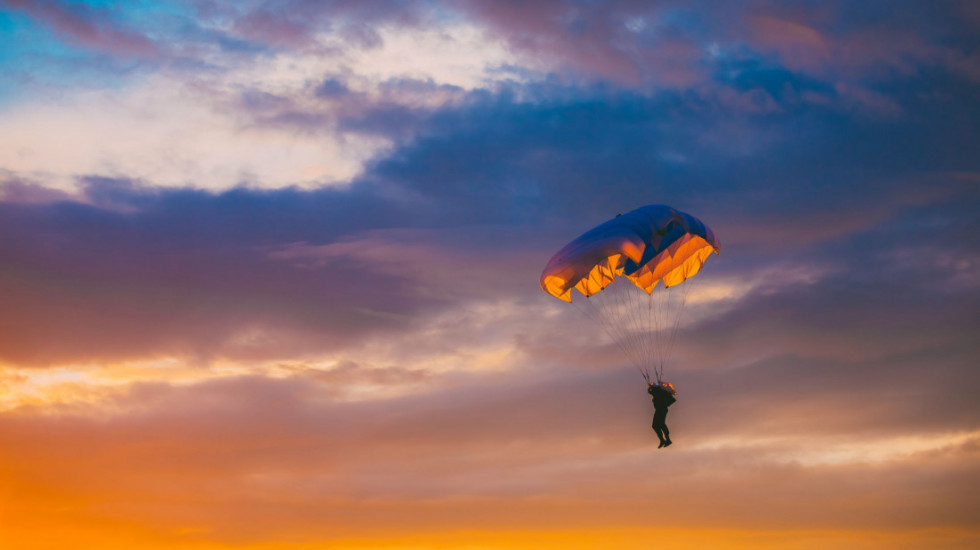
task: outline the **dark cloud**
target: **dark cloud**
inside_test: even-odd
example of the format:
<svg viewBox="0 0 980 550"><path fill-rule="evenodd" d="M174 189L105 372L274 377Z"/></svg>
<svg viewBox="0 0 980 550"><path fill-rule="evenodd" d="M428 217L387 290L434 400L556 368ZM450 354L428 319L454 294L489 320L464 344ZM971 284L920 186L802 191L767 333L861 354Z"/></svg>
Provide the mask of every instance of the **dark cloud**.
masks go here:
<svg viewBox="0 0 980 550"><path fill-rule="evenodd" d="M220 193L185 190L152 190L136 181L84 177L84 193L77 200L32 204L9 200L3 204L5 274L19 289L6 312L11 329L4 350L6 356L36 363L68 357L76 345L89 358L116 346L127 355L188 348L202 354L225 352L236 331L270 332L289 349L312 351L377 327L403 326L424 307L449 307L447 296L463 296L461 280L490 281L494 265L521 265L499 276L499 290L489 281L475 296L489 300L513 289L534 294L538 265L554 250L586 228L643 203L667 203L702 216L723 239L723 272L747 279L758 266L795 262L863 283L869 292L883 296L891 277L903 278L913 292L927 283L953 289L943 300L974 287L968 274L977 254L968 237L974 225L976 161L969 144L978 141L973 84L951 75L942 77L944 96L930 96L939 83L898 79L891 94L911 113L897 119L855 116L831 106L797 101L786 89L818 88L790 72L748 64L720 84L735 90L761 89L780 106L780 113L730 112L709 97L667 91L651 97L599 88L565 88L566 99L523 102L510 93L472 92L458 105L425 112L402 107L387 113L377 105L345 123L391 134L397 126L413 128L411 140L370 164L365 174L349 186L310 191L237 189ZM289 99L257 92L244 95L247 108L279 114ZM364 251L383 250L391 242L407 245L412 253L373 257ZM430 82L404 81L387 83L394 90L434 89ZM928 259L893 273L890 266L911 254ZM436 280L440 290L420 299L417 289ZM434 266L461 271L454 278L434 276ZM56 314L67 303L76 304L72 319ZM456 255L470 264L434 261ZM412 234L383 233L405 229L432 231ZM8 183L5 196L15 197L17 187ZM42 343L56 333L57 346ZM891 298L875 303L886 309ZM910 295L905 287L890 291Z"/></svg>
<svg viewBox="0 0 980 550"><path fill-rule="evenodd" d="M343 96L351 92L343 81L336 77L331 77L324 80L315 90L315 95L318 97L331 98Z"/></svg>
<svg viewBox="0 0 980 550"><path fill-rule="evenodd" d="M372 212L380 221L370 225L383 227L392 205L377 199L358 200L352 190L334 202L335 190L310 194L293 191L262 193L235 191L219 195L189 191L148 191L140 187L90 178L86 203L68 201L37 205L4 203L2 250L4 287L12 289L4 307L4 356L28 363L62 361L73 355L89 359L173 352L210 354L214 343L226 341L231 334L248 327L292 341L296 329L313 339L336 342L357 332L360 325L387 322L371 315L371 310L405 314L412 307L394 296L401 283L389 276L367 274L356 263L318 269L301 268L269 257L270 248L279 243L328 241L363 228ZM388 288L389 295L377 295L375 288Z"/></svg>
<svg viewBox="0 0 980 550"><path fill-rule="evenodd" d="M39 183L12 177L5 177L0 174L0 199L4 202L22 204L37 203L44 204L63 200L68 201L75 197L70 193L47 187Z"/></svg>

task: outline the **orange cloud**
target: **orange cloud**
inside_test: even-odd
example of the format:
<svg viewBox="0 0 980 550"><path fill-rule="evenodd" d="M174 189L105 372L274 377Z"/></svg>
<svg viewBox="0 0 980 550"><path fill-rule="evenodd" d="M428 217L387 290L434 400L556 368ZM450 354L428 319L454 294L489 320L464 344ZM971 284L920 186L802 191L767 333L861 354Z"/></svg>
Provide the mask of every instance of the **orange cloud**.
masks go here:
<svg viewBox="0 0 980 550"><path fill-rule="evenodd" d="M855 547L885 548L902 533L910 540L966 545L977 540L970 510L976 476L977 434L956 435L924 445L889 448L903 440L871 434L848 447L837 445L853 414L815 416L809 407L790 408L777 401L759 417L780 413L786 431L762 424L741 424L703 436L696 427L718 412L713 408L692 409L697 393L682 394L689 406L673 412L678 441L671 453L659 452L650 443L645 397L625 401L617 391L628 371L616 375L554 378L529 385L518 377L480 377L464 383L393 398L336 403L319 392L311 379L242 377L183 386L137 385L98 404L18 409L0 415L0 471L3 477L3 520L14 528L3 531L15 548L50 548L70 538L105 546L207 548L306 548L320 543L342 548L404 548L483 543L489 548L529 548L577 538L571 548L600 548L610 541L645 541L663 529L679 544L705 543L717 548L744 548L755 544L790 547L798 541L851 541ZM865 462L863 447L881 441L875 452L889 459ZM795 430L802 436L766 437Z"/></svg>

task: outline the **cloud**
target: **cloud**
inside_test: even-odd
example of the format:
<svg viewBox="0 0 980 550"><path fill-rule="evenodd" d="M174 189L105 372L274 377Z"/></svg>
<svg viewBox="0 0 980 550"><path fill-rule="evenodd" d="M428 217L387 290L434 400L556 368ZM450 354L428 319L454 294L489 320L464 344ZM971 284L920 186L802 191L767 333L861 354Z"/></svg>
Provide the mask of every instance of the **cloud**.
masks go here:
<svg viewBox="0 0 980 550"><path fill-rule="evenodd" d="M38 203L42 204L60 201L70 201L76 197L72 194L37 183L13 177L6 177L0 174L0 200L7 203L23 204Z"/></svg>
<svg viewBox="0 0 980 550"><path fill-rule="evenodd" d="M225 6L217 8L233 21L232 27L236 33L250 40L260 42L282 50L315 48L317 44L317 35L324 31L338 32L352 46L369 49L378 47L383 42L373 28L388 23L409 27L419 24L428 15L422 5L385 0L373 0L355 4L313 2L306 0L292 0L272 5L259 2L248 2L231 7ZM206 11L214 9L210 5Z"/></svg>
<svg viewBox="0 0 980 550"><path fill-rule="evenodd" d="M649 80L662 87L685 87L702 79L704 75L699 64L699 49L694 40L681 29L657 16L661 6L641 6L618 3L601 7L554 1L529 4L517 2L499 2L491 5L469 2L460 3L464 10L485 23L514 49L522 54L528 65L543 72L553 71L588 78L598 77L629 85L642 84Z"/></svg>
<svg viewBox="0 0 980 550"><path fill-rule="evenodd" d="M75 177L89 174L136 179L162 186L186 186L223 189L243 184L272 187L321 184L347 180L359 171L362 162L383 145L354 135L344 138L319 131L320 120L309 121L314 131L296 132L297 124L277 122L292 115L273 111L272 121L261 126L240 115L239 96L216 90L218 82L187 83L162 75L132 89L95 92L77 95L60 104L43 103L19 106L4 113L6 123L0 137L4 152L0 160L7 170L51 180L64 189L72 189ZM245 105L261 115L279 107L268 103L273 93L245 95Z"/></svg>
<svg viewBox="0 0 980 550"><path fill-rule="evenodd" d="M69 86L70 91L53 98L49 88L16 96L3 110L5 121L0 135L0 166L29 178L55 179L67 191L76 177L89 174L138 179L153 185L225 189L244 184L257 187L280 188L296 185L310 187L348 182L363 170L365 162L411 136L417 123L435 109L458 101L464 89L482 85L489 68L505 57L484 44L474 29L456 25L422 39L405 27L385 32L397 47L361 52L340 47L328 56L318 51L289 51L272 56L265 50L233 47L201 30L183 31L176 40L174 59L164 67L135 72L130 70L109 74L90 87ZM315 90L331 77L353 93L327 98ZM439 55L452 50L459 55L448 63ZM328 43L344 40L331 35L322 39ZM120 80L114 86L105 86L108 77ZM208 46L209 39L218 41L217 47Z"/></svg>
<svg viewBox="0 0 980 550"><path fill-rule="evenodd" d="M972 547L977 539L971 492L977 477L976 359L978 120L971 10L958 5L717 3L698 9L673 3L555 3L393 5L389 3L193 4L193 25L182 10L150 32L142 19L79 8L92 27L167 37L172 58L93 91L70 88L4 103L0 152L0 465L15 536L39 547L157 541L161 546L289 544L464 546L558 548L557 540L626 540L623 549L671 536L681 546ZM537 287L538 274L551 253L588 228L647 202L669 204L704 219L722 239L722 250L698 275L666 374L681 392L668 418L676 444L666 451L651 446L650 407L639 376L602 330Z"/></svg>
<svg viewBox="0 0 980 550"><path fill-rule="evenodd" d="M503 291L524 286L520 270L501 276L490 266L518 261L535 271L537 254L513 243L531 234L522 228L478 228L450 233L414 227L424 223L428 214L374 194L366 184L345 190L255 192L241 189L224 193L151 190L129 182L90 178L85 196L47 204L4 203L3 278L16 291L6 303L3 354L8 360L38 365L176 356L201 358L232 357L260 360L322 353L353 345L360 336L380 331L410 331L417 314L440 311L460 301L500 300Z"/></svg>
<svg viewBox="0 0 980 550"><path fill-rule="evenodd" d="M295 269L267 257L262 241L238 241L252 230L235 229L251 223L239 217L242 208L264 210L273 232L257 239L272 238L287 227L277 225L276 206L248 193L218 197L187 191L158 195L120 189L108 208L68 202L33 208L9 205L4 231L5 281L19 289L7 303L5 324L10 326L3 348L6 356L30 362L104 357L108 354L208 353L216 348L204 343L222 341L244 352L254 346L247 339L234 344L234 333L250 332L271 338L288 337L300 316L311 322L309 338L333 340L365 323L386 323L379 317L370 322L372 309L397 312L407 304L394 299L380 302L370 297L375 286L397 289L397 282L357 273L355 267L338 266L327 271ZM315 232L345 232L343 215L329 218L329 209L311 209L303 221L297 218L292 230L305 233L304 224ZM332 323L342 331L331 336L313 336ZM278 196L287 203L303 199L292 191ZM132 208L138 213L117 213L120 201ZM57 314L72 302L71 315ZM199 219L193 213L218 208ZM193 218L198 219L178 231L174 229ZM44 219L59 219L53 227Z"/></svg>
<svg viewBox="0 0 980 550"><path fill-rule="evenodd" d="M947 115L959 102L920 100L919 112L934 114L929 123L843 117L819 107L807 107L777 123L748 114L732 122L735 141L762 131L780 136L749 154L730 155L727 144L702 139L715 127L719 110L683 95L645 96L592 92L572 88L579 96L543 104L473 91L455 105L433 109L412 123L418 134L373 163L349 186L316 190L235 190L220 192L157 190L128 180L92 176L79 180L83 191L76 201L32 205L5 203L8 281L23 289L8 311L23 317L10 334L7 356L36 363L66 360L77 349L87 359L164 354L274 358L276 353L320 353L376 330L408 330L413 315L536 293L537 262L579 232L641 202L664 202L698 214L723 236L725 251L718 265L742 285L754 285L744 271L768 264L858 278L869 261L885 273L909 254L933 254L939 273L924 262L900 276L969 288L968 268L976 251L923 239L912 242L901 229L936 223L967 223L968 211L949 207L970 198L971 176L953 171L970 166L970 152L962 145L939 149L929 143L950 128ZM291 101L272 94L251 94L244 97L253 112L280 112ZM431 82L397 81L389 83L392 94L412 94L441 89ZM696 163L676 163L658 154L660 150L681 151ZM75 304L76 320L55 314L67 303ZM45 326L60 344L49 346L40 328ZM918 148L918 155L900 155L904 147ZM869 255L891 253L890 263ZM955 129L968 144L970 130Z"/></svg>
<svg viewBox="0 0 980 550"><path fill-rule="evenodd" d="M971 517L964 512L977 434L937 432L926 446L899 448L871 467L863 454L848 460L847 446L878 445L883 454L896 436L867 435L859 442L839 432L852 421L836 414L817 418L803 406L779 414L787 429L807 430L823 422L823 434L804 438L773 438L770 425L756 423L758 438L743 424L706 436L699 429L744 396L730 392L707 404L688 391L672 415L678 452L653 456L645 421L647 404L642 392L633 399L622 398L634 375L626 371L558 376L554 370L545 377L481 377L418 395L343 404L325 399L305 378L269 379L244 377L179 388L162 385L134 386L111 405L120 413L90 417L84 408L40 415L25 410L3 418L4 464L37 487L52 490L69 503L97 494L100 499L83 507L87 514L109 519L126 516L164 534L191 525L207 530L212 539L229 542L272 538L300 530L305 541L350 536L369 525L383 525L387 537L440 528L448 516L460 529L515 529L529 522L566 530L574 525L605 528L641 519L643 510L669 491L674 505L660 513L659 522L692 528L704 525L705 519L723 516L745 528L848 526L855 529L883 529L904 521L908 529L936 522L968 529ZM77 440L86 442L70 459L51 450ZM928 511L903 505L915 495L937 501ZM807 400L828 400L823 387L800 388ZM888 422L898 434L906 431L898 418L881 415L866 423ZM411 522L401 520L408 506L425 506L433 515L413 513ZM940 466L927 481L913 473ZM787 491L807 498L790 502L779 497ZM10 489L26 498L28 487L19 483ZM907 408L897 399L885 413ZM719 446L726 436L740 438L728 447ZM585 510L593 510L584 524L578 519ZM778 407L771 401L755 401L755 405ZM159 507L162 498L180 506ZM32 501L19 498L18 511ZM749 501L754 510L739 513Z"/></svg>
<svg viewBox="0 0 980 550"><path fill-rule="evenodd" d="M164 55L163 49L155 42L142 33L124 28L110 18L107 11L97 10L83 4L65 4L57 0L4 0L6 5L44 23L59 35L80 46L124 58L147 59L158 59Z"/></svg>
<svg viewBox="0 0 980 550"><path fill-rule="evenodd" d="M0 162L8 170L32 179L56 177L67 190L75 177L86 174L141 179L149 184L224 189L243 184L259 187L317 186L349 182L400 146L435 129L442 111L472 113L464 104L481 103L488 96L535 102L559 97L603 101L622 91L635 106L636 96L657 99L648 103L665 120L678 108L712 124L673 128L673 148L661 143L660 158L698 162L698 147L750 158L777 147L789 132L813 129L746 124L738 117L807 116L830 112L857 113L873 119L895 119L920 111L924 102L958 101L967 96L962 79L972 82L974 62L964 24L944 25L943 11L923 18L920 26L903 16L892 27L873 24L869 16L835 4L818 14L806 7L779 8L761 4L721 12L739 24L719 28L717 21L670 4L639 6L624 2L595 8L552 1L529 7L503 2L490 7L461 2L443 10L382 2L355 7L295 1L272 8L254 3L234 8L198 5L201 20L187 21L184 11L151 19L132 12L122 21L142 24L139 33L172 38L171 61L143 69L101 64L102 76L115 78L115 85L73 86L55 102L46 89L20 95L4 114L6 133L0 132ZM379 37L379 45L360 47L343 37L348 25L365 26ZM78 14L101 20L102 11L77 7ZM29 3L52 10L76 13L56 3ZM934 86L916 76L938 71ZM813 62L812 49L832 49ZM327 81L334 86L332 94L324 94ZM653 113L640 111L641 122Z"/></svg>

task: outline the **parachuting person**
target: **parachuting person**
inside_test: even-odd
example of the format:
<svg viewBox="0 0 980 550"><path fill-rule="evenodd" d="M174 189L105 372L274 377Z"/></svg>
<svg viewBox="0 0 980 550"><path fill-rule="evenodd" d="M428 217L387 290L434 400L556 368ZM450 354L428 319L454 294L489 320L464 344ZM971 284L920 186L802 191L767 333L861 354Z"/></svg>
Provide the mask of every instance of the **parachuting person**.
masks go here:
<svg viewBox="0 0 980 550"><path fill-rule="evenodd" d="M696 277L709 256L720 251L720 242L711 229L698 218L665 205L647 205L617 216L587 231L555 253L541 273L540 286L547 293L578 308L600 328L623 351L647 382L656 409L653 424L663 447L671 444L665 421L668 406L675 401L673 386L661 384L664 366L669 360L680 326L680 314L691 286L688 280ZM573 290L578 292L573 301Z"/></svg>
<svg viewBox="0 0 980 550"><path fill-rule="evenodd" d="M672 385L665 382L657 384L650 383L647 391L651 395L655 411L652 423L652 427L661 442L658 448L663 448L672 444L670 437L668 428L665 421L669 406L676 402L675 393Z"/></svg>

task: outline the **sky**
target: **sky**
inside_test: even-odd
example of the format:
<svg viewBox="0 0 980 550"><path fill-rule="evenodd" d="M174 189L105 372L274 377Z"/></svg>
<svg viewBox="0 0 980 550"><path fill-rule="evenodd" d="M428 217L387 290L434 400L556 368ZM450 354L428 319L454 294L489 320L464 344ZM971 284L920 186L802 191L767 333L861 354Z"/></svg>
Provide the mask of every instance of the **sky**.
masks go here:
<svg viewBox="0 0 980 550"><path fill-rule="evenodd" d="M430 1L0 0L0 401L0 545L5 549L363 550L741 548L965 549L980 546L980 338L980 3L964 1ZM645 204L669 204L706 222L722 243L697 277L665 375L679 390L668 419L674 445L658 450L645 383L612 340L573 307L542 292L537 278L555 250L598 223Z"/></svg>

